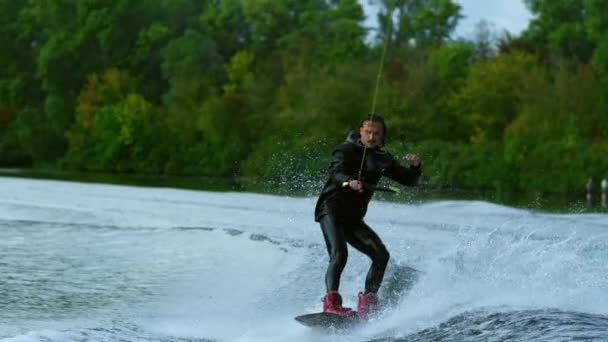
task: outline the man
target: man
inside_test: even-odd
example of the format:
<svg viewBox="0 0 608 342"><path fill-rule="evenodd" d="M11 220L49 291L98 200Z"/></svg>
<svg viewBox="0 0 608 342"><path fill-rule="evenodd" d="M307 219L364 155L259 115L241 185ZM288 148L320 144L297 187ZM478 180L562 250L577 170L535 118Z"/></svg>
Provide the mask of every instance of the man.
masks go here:
<svg viewBox="0 0 608 342"><path fill-rule="evenodd" d="M389 253L377 234L363 221L370 200L373 195L375 187L383 175L404 185L415 186L421 173L421 163L415 155L408 154L403 158L409 166L403 168L391 154L382 149L387 131L384 120L380 115L372 114L361 122L358 133L352 132L344 143L336 147L332 154L329 177L318 199L315 211L315 220L320 223L330 259L325 278L327 293L323 299L323 311L344 316L358 316L364 319L377 308L377 292L381 284L389 258ZM347 243L371 258L372 263L366 279L364 292L359 292L357 312L342 306L342 299L338 291L340 277L347 260Z"/></svg>

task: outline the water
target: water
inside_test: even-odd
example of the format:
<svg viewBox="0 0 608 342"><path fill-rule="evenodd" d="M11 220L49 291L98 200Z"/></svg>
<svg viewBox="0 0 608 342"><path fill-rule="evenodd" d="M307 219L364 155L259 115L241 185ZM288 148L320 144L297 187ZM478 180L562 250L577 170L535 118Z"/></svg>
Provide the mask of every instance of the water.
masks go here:
<svg viewBox="0 0 608 342"><path fill-rule="evenodd" d="M381 294L388 308L380 318L349 332L323 333L303 327L292 319L296 315L320 310L324 273L327 258L319 227L311 218L316 199L228 192L211 192L33 180L4 177L0 183L0 341L438 341L608 341L608 221L605 214L552 214L516 209L480 201L437 201L424 204L403 204L374 201L366 220L382 237L392 256ZM369 262L364 256L352 251L340 288L347 305L354 306L357 292L361 290Z"/></svg>

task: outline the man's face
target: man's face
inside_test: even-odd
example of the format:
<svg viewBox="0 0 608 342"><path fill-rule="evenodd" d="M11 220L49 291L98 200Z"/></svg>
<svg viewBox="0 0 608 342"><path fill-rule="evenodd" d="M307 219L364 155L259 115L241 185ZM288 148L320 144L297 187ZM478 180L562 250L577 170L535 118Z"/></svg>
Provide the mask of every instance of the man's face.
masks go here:
<svg viewBox="0 0 608 342"><path fill-rule="evenodd" d="M367 120L363 124L360 128L359 133L362 144L368 148L374 148L378 146L382 143L383 137L383 130L381 122L375 122Z"/></svg>

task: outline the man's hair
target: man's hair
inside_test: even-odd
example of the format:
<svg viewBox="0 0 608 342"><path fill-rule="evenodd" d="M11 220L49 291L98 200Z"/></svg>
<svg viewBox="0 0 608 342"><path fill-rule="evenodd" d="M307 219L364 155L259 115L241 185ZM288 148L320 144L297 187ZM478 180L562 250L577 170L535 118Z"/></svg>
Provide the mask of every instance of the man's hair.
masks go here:
<svg viewBox="0 0 608 342"><path fill-rule="evenodd" d="M366 121L368 121L373 122L381 124L383 133L382 138L381 145L384 145L385 143L386 138L387 134L387 129L386 124L384 118L380 115L376 113L371 113L370 115L360 121L359 128L360 129Z"/></svg>

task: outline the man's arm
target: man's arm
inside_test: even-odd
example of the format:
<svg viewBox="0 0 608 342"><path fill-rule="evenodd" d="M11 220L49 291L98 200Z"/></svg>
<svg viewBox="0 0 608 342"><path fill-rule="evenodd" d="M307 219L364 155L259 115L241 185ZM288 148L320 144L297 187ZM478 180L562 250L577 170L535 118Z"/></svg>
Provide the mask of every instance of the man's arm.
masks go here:
<svg viewBox="0 0 608 342"><path fill-rule="evenodd" d="M332 154L332 158L330 166L330 170L331 178L336 187L339 188L349 187L351 189L359 192L363 192L364 188L363 183L356 179L356 177L347 171L347 168L345 164L345 152L337 148Z"/></svg>
<svg viewBox="0 0 608 342"><path fill-rule="evenodd" d="M415 155L409 154L401 158L408 163L408 168L401 165L391 156L392 161L389 167L383 171L383 175L396 181L403 185L410 186L416 186L420 177L421 173L421 163Z"/></svg>
<svg viewBox="0 0 608 342"><path fill-rule="evenodd" d="M339 149L335 149L332 155L330 166L330 172L331 178L334 183L337 187L342 187L343 182L348 182L354 178L346 172L345 161L345 157L344 152Z"/></svg>

